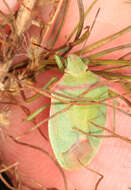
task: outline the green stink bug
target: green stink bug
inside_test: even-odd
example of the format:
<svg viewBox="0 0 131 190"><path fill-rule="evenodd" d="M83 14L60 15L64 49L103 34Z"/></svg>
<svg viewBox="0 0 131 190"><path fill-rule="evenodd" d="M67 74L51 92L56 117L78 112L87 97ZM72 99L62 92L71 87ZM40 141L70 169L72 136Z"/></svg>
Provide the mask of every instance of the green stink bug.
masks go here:
<svg viewBox="0 0 131 190"><path fill-rule="evenodd" d="M105 126L106 118L106 104L100 104L100 101L104 101L108 96L108 87L100 82L100 79L96 75L89 71L87 71L87 65L83 63L83 62L79 56L72 54L67 57L67 67L64 75L61 80L58 81L52 91L52 96L55 98L52 98L51 103L50 116L58 112L56 116L49 120L49 136L52 147L56 157L60 165L64 168L70 170L80 168L87 165L93 158L98 150L101 142L100 138L93 137L93 135L103 136L104 130L96 128L91 122L98 124L96 125ZM83 134L74 128L79 129L90 135Z"/></svg>

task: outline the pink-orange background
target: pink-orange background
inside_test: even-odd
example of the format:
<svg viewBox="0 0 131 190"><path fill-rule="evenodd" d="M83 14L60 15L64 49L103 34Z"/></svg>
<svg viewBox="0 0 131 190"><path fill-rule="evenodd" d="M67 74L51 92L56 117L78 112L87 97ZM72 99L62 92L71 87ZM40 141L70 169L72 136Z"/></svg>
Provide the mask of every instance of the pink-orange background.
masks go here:
<svg viewBox="0 0 131 190"><path fill-rule="evenodd" d="M98 189L103 190L127 190L131 185L131 145L118 139L114 138L115 139L104 139L101 147L98 153L92 162L88 166L104 175L104 178ZM63 180L56 166L51 162L47 156L38 151L16 144L9 139L1 139L0 143L1 159L4 159L5 164L11 164L15 162L19 162L18 171L21 173L46 187L56 187L63 190ZM93 42L116 32L131 24L131 4L127 4L125 0L112 0L108 1L104 0L100 0L94 8L86 21L85 25L89 25L94 19L97 10L100 6L101 10L94 28L88 42L89 44ZM84 168L78 171L65 171L69 187L69 190L77 189L78 190L94 190L96 181L100 177ZM32 126L32 123L24 123L25 115L20 108L13 106L10 116L11 125L8 130L8 133L14 136L14 137L20 135L25 131ZM59 38L59 40L56 45L61 45L68 35L72 30L79 18L77 4L76 0L71 0L71 4L69 10L65 24ZM131 118L121 113L117 112L116 125L118 134L130 137L131 131ZM36 145L52 153L50 144L45 141L38 131L34 131L20 140L35 145ZM52 76L59 76L59 74L52 71L49 72L41 73L38 79L37 86L40 87L44 85ZM125 44L131 42L131 33L127 33L118 39L103 47L112 47L112 45L116 45ZM42 105L50 101L48 98L40 98L39 100L29 105L30 111L34 111ZM41 113L37 120L42 120L48 116L50 110ZM116 58L120 57L122 52L116 52L111 55L106 56L106 58ZM108 119L108 127L112 129L112 114L109 114ZM8 3L14 11L16 8L16 1L8 1ZM47 123L41 126L41 130L47 135ZM92 1L83 0L85 8L89 6ZM28 178L21 177L27 184L32 186L32 184ZM8 11L2 7L3 5L0 0L0 6L2 11ZM109 113L113 110L109 107ZM40 187L35 186L36 190ZM22 190L25 190L24 186ZM125 103L121 101L122 104Z"/></svg>

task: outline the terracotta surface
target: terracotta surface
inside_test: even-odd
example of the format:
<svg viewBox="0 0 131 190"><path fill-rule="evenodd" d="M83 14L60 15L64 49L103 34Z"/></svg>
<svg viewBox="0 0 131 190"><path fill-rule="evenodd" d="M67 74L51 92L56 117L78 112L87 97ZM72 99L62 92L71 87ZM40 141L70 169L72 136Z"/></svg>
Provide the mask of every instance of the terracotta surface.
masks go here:
<svg viewBox="0 0 131 190"><path fill-rule="evenodd" d="M88 167L93 169L102 174L103 174L104 178L100 184L98 190L127 190L131 185L131 144L127 143L115 138L105 138L98 153L92 162L90 163ZM18 169L20 174L27 176L36 182L46 187L56 187L61 190L64 189L63 180L59 171L49 158L37 150L34 150L21 145L16 144L10 139L3 139L0 142L0 149L2 158L6 164L11 164L17 161L19 164ZM88 43L93 42L114 33L131 24L131 4L126 4L124 0L112 0L108 1L104 0L100 0L91 13L87 22L88 23L92 22L96 13L97 8L101 7L101 10L91 36ZM69 190L95 190L95 185L99 177L98 175L91 172L85 168L77 171L64 171L66 175L69 187ZM25 115L20 108L14 107L10 116L11 124L7 132L15 137L22 134L25 131L32 126L32 123L24 123ZM71 0L71 4L64 28L60 35L58 45L62 44L66 37L70 33L78 18L77 5L75 0ZM131 117L117 111L116 122L117 133L121 134L121 135L130 137L131 131ZM38 146L48 151L52 154L52 151L49 143L45 141L38 131L34 131L21 139L21 141ZM51 71L48 73L41 73L37 81L38 87L42 86L53 76L60 76L60 74ZM111 43L103 47L110 47L113 45L125 44L131 42L131 34L128 33ZM33 111L51 100L45 98L41 98L37 101L29 105L29 108ZM113 126L113 119L112 108L109 108L109 111L107 125L111 130ZM38 122L49 116L49 110L45 110L37 119ZM36 188L39 189L38 185L34 186L28 178L21 177L27 184ZM117 58L121 56L121 53L115 52L114 54L106 56L108 58ZM46 136L47 134L47 123L41 126L41 129ZM14 1L8 1L11 7L15 7ZM91 0L87 4L86 0L84 2L86 8L90 4ZM120 101L122 106L125 102ZM128 109L121 107L126 111Z"/></svg>

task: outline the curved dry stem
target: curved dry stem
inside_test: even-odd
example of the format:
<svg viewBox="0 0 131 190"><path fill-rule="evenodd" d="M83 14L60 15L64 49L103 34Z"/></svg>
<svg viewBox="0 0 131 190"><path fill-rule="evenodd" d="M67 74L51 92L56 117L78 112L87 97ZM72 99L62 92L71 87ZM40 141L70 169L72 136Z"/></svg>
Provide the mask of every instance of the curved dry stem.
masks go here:
<svg viewBox="0 0 131 190"><path fill-rule="evenodd" d="M64 56L71 50L73 46L72 47L73 43L75 43L77 40L77 44L78 43L80 35L81 35L83 27L84 27L84 8L83 1L81 0L77 0L77 2L79 10L79 15L80 19L79 17L79 22L76 35L74 40L72 44L71 42L69 45L69 49L68 46L66 51L65 49L65 52L61 55ZM61 49L66 48L64 46L65 46L67 45L63 45L63 47L63 48L62 47L58 49Z"/></svg>
<svg viewBox="0 0 131 190"><path fill-rule="evenodd" d="M83 167L84 168L100 176L100 177L97 181L95 186L95 190L98 190L98 187L102 180L103 180L104 176L102 174L95 170L85 166L80 160L79 158L78 160Z"/></svg>
<svg viewBox="0 0 131 190"><path fill-rule="evenodd" d="M21 176L25 178L27 179L25 180L27 180L32 184L36 186L41 190L46 190L48 189L33 179L28 176L25 175L21 173ZM21 184L24 186L29 188L30 190L31 188L31 187L22 181ZM33 190L33 189L32 188L32 190Z"/></svg>
<svg viewBox="0 0 131 190"><path fill-rule="evenodd" d="M95 186L95 190L98 190L98 186L99 186L104 177L103 175L95 170L84 166L86 169L94 173L95 173L101 177L97 180L97 182Z"/></svg>
<svg viewBox="0 0 131 190"><path fill-rule="evenodd" d="M99 0L94 0L89 7L85 12L84 15L84 20L88 15L89 13L97 2ZM72 32L69 36L65 44L69 44L68 43L71 39L74 34L79 26L79 23L78 23Z"/></svg>
<svg viewBox="0 0 131 190"><path fill-rule="evenodd" d="M9 170L19 165L19 164L20 163L16 162L12 164L8 166L7 166L4 168L0 170L0 173L5 172L8 170Z"/></svg>
<svg viewBox="0 0 131 190"><path fill-rule="evenodd" d="M27 146L26 147L34 149L39 151L48 157L56 166L60 172L63 178L64 185L64 189L67 190L68 190L68 188L66 178L64 173L62 169L58 163L48 152L41 148L37 146L30 144L26 143L16 140L13 136L9 136L14 142L23 146Z"/></svg>
<svg viewBox="0 0 131 190"><path fill-rule="evenodd" d="M79 25L75 38L75 40L79 39L80 36L84 25L84 8L83 1L81 0L77 0L78 5L79 9L79 13L80 17L79 21Z"/></svg>
<svg viewBox="0 0 131 190"><path fill-rule="evenodd" d="M5 179L0 173L0 177L1 181L5 184L5 186L12 190L17 190L17 188L12 187Z"/></svg>
<svg viewBox="0 0 131 190"><path fill-rule="evenodd" d="M17 190L17 187L14 187L9 184L2 175L3 171L4 172L10 171L10 169L15 168L20 164L17 162L8 166L3 165L1 166L5 168L1 169L0 170L0 178L1 180L5 185L6 186L10 189L13 190Z"/></svg>

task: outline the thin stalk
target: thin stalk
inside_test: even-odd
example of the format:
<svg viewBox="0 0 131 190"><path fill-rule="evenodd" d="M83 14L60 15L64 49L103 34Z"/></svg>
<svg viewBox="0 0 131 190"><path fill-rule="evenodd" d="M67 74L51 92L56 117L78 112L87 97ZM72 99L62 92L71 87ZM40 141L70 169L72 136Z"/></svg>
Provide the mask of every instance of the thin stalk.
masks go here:
<svg viewBox="0 0 131 190"><path fill-rule="evenodd" d="M89 13L97 2L99 0L94 0L87 10L84 15L84 20L88 15ZM79 23L78 23L72 32L69 36L66 42L67 44L69 42L76 31L79 25Z"/></svg>
<svg viewBox="0 0 131 190"><path fill-rule="evenodd" d="M105 38L103 38L103 39L96 42L84 48L86 49L83 50L83 54L89 53L90 52L108 43L124 34L130 31L131 31L131 26L129 26L116 33ZM79 54L81 53L81 50L78 51L74 53Z"/></svg>
<svg viewBox="0 0 131 190"><path fill-rule="evenodd" d="M116 47L107 49L91 55L88 57L91 59L95 59L101 57L110 53L114 53L116 51L123 50L121 49L131 48L131 44L124 44L126 45L121 45Z"/></svg>

